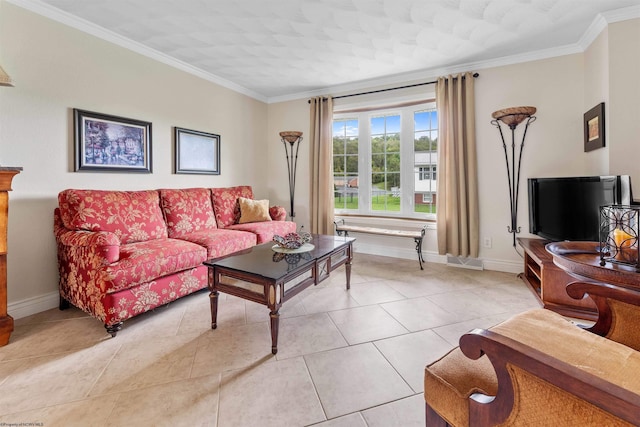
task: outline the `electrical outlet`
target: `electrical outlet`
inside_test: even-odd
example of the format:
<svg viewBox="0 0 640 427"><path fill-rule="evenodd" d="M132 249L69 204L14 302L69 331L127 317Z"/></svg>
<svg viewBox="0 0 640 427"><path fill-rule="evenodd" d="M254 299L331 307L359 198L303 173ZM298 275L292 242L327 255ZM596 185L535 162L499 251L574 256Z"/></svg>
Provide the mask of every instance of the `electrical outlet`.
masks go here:
<svg viewBox="0 0 640 427"><path fill-rule="evenodd" d="M483 240L483 244L484 248L491 248L492 246L492 238L490 237L485 237Z"/></svg>

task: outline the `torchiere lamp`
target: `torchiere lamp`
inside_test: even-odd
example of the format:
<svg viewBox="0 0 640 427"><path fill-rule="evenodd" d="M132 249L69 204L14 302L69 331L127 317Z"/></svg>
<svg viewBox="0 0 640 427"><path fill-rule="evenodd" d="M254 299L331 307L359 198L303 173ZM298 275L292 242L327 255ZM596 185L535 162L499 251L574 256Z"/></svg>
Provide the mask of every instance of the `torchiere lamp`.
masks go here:
<svg viewBox="0 0 640 427"><path fill-rule="evenodd" d="M292 220L295 216L294 207L295 189L296 173L298 153L299 145L302 140L302 132L298 131L281 131L279 134L283 143L287 160L288 174L289 178L290 200L290 216Z"/></svg>
<svg viewBox="0 0 640 427"><path fill-rule="evenodd" d="M519 193L520 169L523 148L526 135L529 125L537 119L534 115L537 108L529 106L523 106L521 107L513 107L495 111L491 116L495 119L490 122L499 129L505 155L509 188L510 205L511 213L511 226L507 227L509 233L513 234L513 246L516 247L516 233L520 233L520 227L517 226L518 197ZM526 119L526 124L519 150L517 169L515 163L515 128ZM511 130L512 137L511 148L511 157L510 162L507 152L507 148L500 122L506 124Z"/></svg>
<svg viewBox="0 0 640 427"><path fill-rule="evenodd" d="M11 78L4 70L0 65L0 86L15 87Z"/></svg>

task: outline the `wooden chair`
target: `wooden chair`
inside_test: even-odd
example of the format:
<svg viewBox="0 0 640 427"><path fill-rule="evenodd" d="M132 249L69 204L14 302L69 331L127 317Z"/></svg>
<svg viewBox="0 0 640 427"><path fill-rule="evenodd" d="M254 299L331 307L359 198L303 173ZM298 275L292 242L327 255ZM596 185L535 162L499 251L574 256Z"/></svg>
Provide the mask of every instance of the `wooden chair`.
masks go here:
<svg viewBox="0 0 640 427"><path fill-rule="evenodd" d="M487 330L475 330L462 336L458 347L425 368L426 426L483 426L504 425L569 426L593 426L640 425L640 307L640 291L599 283L575 282L567 286L567 293L578 300L588 294L595 302L599 311L598 321L590 328L584 329L549 310L536 309L525 312Z"/></svg>

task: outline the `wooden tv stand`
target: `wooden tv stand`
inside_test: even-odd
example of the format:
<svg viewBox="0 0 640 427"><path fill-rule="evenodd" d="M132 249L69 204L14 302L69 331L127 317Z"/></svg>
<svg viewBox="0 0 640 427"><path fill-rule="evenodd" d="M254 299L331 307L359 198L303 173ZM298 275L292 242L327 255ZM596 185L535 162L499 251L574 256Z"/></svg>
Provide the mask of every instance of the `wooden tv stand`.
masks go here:
<svg viewBox="0 0 640 427"><path fill-rule="evenodd" d="M577 280L555 265L551 254L546 251L545 246L551 241L535 238L517 238L518 242L524 251L524 271L519 276L530 288L539 299L544 307L565 316L594 321L598 318L595 304L589 297L582 300L575 300L568 296L565 290L566 285Z"/></svg>

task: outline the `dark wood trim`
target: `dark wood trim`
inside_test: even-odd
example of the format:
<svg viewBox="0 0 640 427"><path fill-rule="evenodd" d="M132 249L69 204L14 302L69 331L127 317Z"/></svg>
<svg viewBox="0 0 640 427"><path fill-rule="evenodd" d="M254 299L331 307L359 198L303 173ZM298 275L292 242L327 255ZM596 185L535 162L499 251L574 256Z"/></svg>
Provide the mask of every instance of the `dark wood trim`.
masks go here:
<svg viewBox="0 0 640 427"><path fill-rule="evenodd" d="M490 360L497 374L499 387L497 395L487 404L485 395L472 395L470 401L470 425L477 426L495 425L505 421L512 410L514 397L511 378L506 367L506 363L516 366L549 383L554 385L571 394L633 424L637 423L640 410L640 396L627 390L531 347L489 330L477 329L462 336L460 340L460 348L467 357L475 360L486 354Z"/></svg>
<svg viewBox="0 0 640 427"><path fill-rule="evenodd" d="M432 408L429 404L425 402L425 423L426 427L449 427L450 425Z"/></svg>

